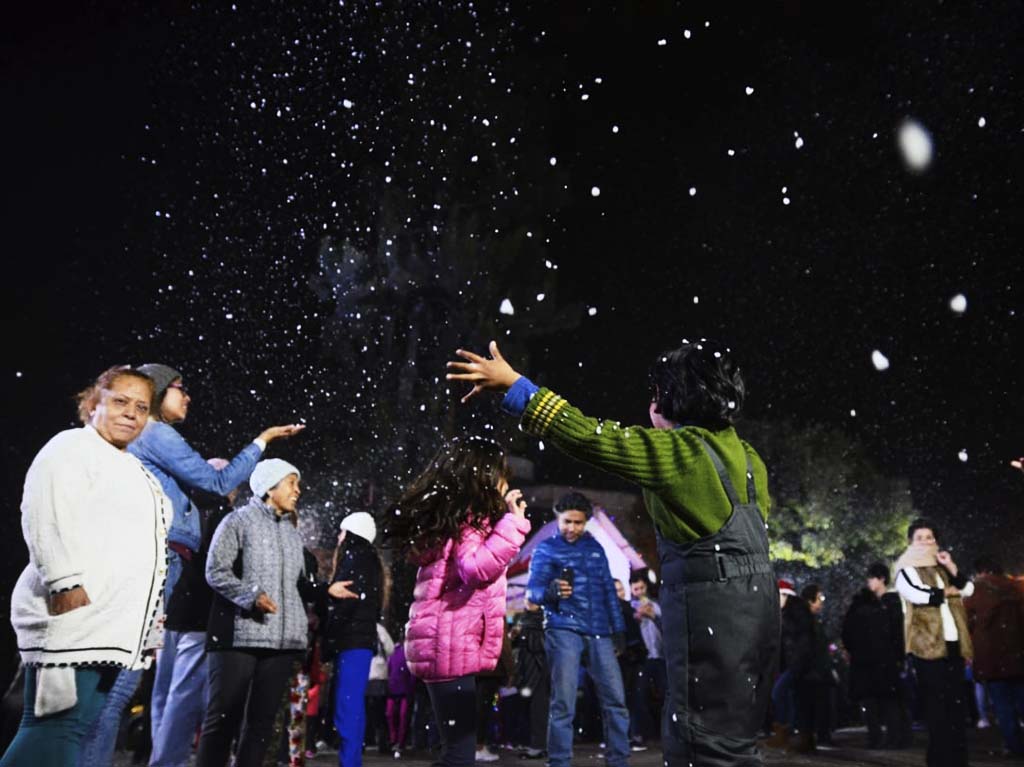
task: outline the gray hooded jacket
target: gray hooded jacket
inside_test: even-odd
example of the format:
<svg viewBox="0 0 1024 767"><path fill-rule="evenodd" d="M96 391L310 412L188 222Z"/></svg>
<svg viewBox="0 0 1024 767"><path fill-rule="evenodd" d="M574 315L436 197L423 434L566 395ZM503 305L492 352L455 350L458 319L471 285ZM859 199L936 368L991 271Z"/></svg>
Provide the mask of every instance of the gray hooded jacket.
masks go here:
<svg viewBox="0 0 1024 767"><path fill-rule="evenodd" d="M242 648L260 648L280 650L304 650L307 645L307 616L300 590L300 582L305 576L303 545L299 533L289 515L280 516L270 507L254 497L247 505L228 514L221 523L213 537L206 565L206 579L216 594L230 602L229 608L233 615L222 615L227 620L218 620L216 604L208 630L208 648L213 649ZM266 593L277 605L277 613L263 613L253 608L259 593ZM224 600L215 600L223 606Z"/></svg>

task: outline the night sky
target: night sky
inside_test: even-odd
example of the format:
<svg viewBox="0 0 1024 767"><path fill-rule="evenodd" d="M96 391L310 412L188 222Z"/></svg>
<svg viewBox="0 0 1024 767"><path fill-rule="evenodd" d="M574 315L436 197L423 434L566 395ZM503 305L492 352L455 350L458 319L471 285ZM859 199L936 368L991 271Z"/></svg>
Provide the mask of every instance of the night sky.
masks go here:
<svg viewBox="0 0 1024 767"><path fill-rule="evenodd" d="M4 300L4 473L12 492L4 546L14 574L25 560L15 510L26 468L46 439L73 421L71 395L110 363L162 361L182 369L195 403L183 433L207 454L227 455L273 422L307 421L307 434L273 451L305 467L316 505L381 504L367 477L386 491L423 460L443 431L495 432L537 463L542 480L622 486L515 435L491 401L463 409L443 383L443 362L457 343L480 347L494 334L535 380L550 385L589 413L638 423L646 418L646 371L654 355L686 338L713 336L729 343L741 361L750 392L746 417L832 424L866 444L887 472L910 479L916 506L980 547L1023 538L1024 478L1006 465L1023 450L1020 362L1022 161L1021 15L1018 3L867 2L838 13L834 3L766 2L743 10L689 3L342 3L159 4L150 9L91 3L17 12L2 29ZM921 173L907 169L895 137L908 117L931 134L935 156ZM877 371L874 350L891 364Z"/></svg>

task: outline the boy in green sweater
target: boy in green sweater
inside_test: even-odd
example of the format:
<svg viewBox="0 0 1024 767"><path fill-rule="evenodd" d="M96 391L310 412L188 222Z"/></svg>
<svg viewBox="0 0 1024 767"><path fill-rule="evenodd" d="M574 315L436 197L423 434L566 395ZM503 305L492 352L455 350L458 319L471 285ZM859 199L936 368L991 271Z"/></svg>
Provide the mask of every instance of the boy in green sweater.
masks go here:
<svg viewBox="0 0 1024 767"><path fill-rule="evenodd" d="M760 765L755 739L766 709L779 646L779 605L768 549L765 520L769 510L766 468L754 449L740 439L731 424L742 406L745 386L728 348L703 339L659 356L652 368L650 414L653 428L629 427L588 417L550 389L540 388L514 370L491 342L489 358L458 349L459 361L448 363L448 379L473 383L463 402L484 390L505 393L504 410L520 417L522 430L549 441L568 454L639 485L657 533L662 571L663 632L668 684L662 743L667 767L685 766Z"/></svg>

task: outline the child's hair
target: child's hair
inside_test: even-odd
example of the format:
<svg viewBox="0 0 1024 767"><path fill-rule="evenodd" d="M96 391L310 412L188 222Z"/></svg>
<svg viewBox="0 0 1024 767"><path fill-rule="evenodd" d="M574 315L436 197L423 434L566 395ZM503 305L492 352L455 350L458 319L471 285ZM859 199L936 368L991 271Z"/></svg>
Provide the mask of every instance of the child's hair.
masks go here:
<svg viewBox="0 0 1024 767"><path fill-rule="evenodd" d="M651 399L656 403L656 411L667 420L680 424L687 423L715 430L724 428L731 424L738 415L743 404L745 389L739 368L733 360L730 349L712 340L702 339L698 342L684 341L679 348L659 355L650 372Z"/></svg>
<svg viewBox="0 0 1024 767"><path fill-rule="evenodd" d="M390 569L384 561L379 550L370 542L358 535L349 532L342 543L336 546L333 556L329 582L333 584L339 565L346 554L352 547L365 546L372 548L376 556L380 577L380 616L386 615L389 606L392 587L392 579Z"/></svg>
<svg viewBox="0 0 1024 767"><path fill-rule="evenodd" d="M511 475L505 451L496 441L480 437L454 438L439 450L427 467L408 487L388 515L388 537L398 542L399 551L413 562L443 546L447 540L459 538L462 528L468 524L480 530L496 523L506 512L506 503L497 488L501 480L508 481Z"/></svg>
<svg viewBox="0 0 1024 767"><path fill-rule="evenodd" d="M574 510L583 512L588 519L592 516L593 508L591 501L581 493L575 492L569 492L561 497L554 506L554 512L558 514L568 510Z"/></svg>

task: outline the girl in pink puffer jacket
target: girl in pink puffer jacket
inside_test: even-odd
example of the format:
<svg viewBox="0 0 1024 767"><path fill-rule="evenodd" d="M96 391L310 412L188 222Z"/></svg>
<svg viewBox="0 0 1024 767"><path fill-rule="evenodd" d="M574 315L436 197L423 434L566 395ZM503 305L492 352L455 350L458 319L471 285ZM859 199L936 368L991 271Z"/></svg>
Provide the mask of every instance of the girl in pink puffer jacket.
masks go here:
<svg viewBox="0 0 1024 767"><path fill-rule="evenodd" d="M476 724L475 673L495 668L502 647L506 597L506 569L530 530L521 491L507 489L510 473L504 451L496 442L480 438L453 440L439 451L425 471L411 484L390 515L389 536L400 541L404 554L419 566L407 627L405 646L409 671L426 682L443 743L440 764L452 767L467 767L474 763Z"/></svg>

